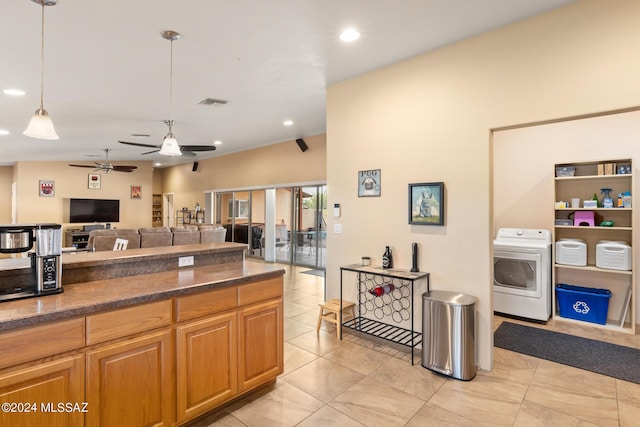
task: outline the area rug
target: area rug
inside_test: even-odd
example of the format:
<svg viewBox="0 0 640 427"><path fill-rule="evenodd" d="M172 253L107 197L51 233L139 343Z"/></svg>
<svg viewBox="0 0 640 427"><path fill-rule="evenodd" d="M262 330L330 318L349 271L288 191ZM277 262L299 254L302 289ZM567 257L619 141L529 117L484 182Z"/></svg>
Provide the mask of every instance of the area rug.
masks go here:
<svg viewBox="0 0 640 427"><path fill-rule="evenodd" d="M300 273L308 274L316 276L324 277L325 271L323 270L319 270L314 269L310 270L303 271Z"/></svg>
<svg viewBox="0 0 640 427"><path fill-rule="evenodd" d="M494 345L501 348L540 358L635 383L640 384L640 350L633 348L603 342L508 322L503 322L494 333Z"/></svg>

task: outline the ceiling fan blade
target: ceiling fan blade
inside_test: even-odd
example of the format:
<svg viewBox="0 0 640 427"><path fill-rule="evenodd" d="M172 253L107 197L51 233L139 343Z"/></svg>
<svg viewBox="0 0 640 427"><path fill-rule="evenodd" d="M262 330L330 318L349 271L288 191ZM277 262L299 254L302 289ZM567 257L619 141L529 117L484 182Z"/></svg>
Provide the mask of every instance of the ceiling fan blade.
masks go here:
<svg viewBox="0 0 640 427"><path fill-rule="evenodd" d="M95 170L96 166L92 165L83 165L69 164L69 166L75 167L90 168L94 168Z"/></svg>
<svg viewBox="0 0 640 427"><path fill-rule="evenodd" d="M212 151L216 150L216 146L200 145L182 145L180 146L182 150L198 152L196 151Z"/></svg>
<svg viewBox="0 0 640 427"><path fill-rule="evenodd" d="M161 145L156 145L148 144L138 143L123 141L118 141L118 142L126 145L130 145L134 146L150 148L161 148Z"/></svg>
<svg viewBox="0 0 640 427"><path fill-rule="evenodd" d="M158 149L150 151L142 153L141 154L141 155L145 155L155 153L161 151Z"/></svg>
<svg viewBox="0 0 640 427"><path fill-rule="evenodd" d="M132 172L133 170L137 169L137 166L134 166L124 165L122 166L113 166L113 171L124 172Z"/></svg>
<svg viewBox="0 0 640 427"><path fill-rule="evenodd" d="M181 151L183 156L187 156L192 157L197 156L197 154L191 151L185 150L181 147Z"/></svg>

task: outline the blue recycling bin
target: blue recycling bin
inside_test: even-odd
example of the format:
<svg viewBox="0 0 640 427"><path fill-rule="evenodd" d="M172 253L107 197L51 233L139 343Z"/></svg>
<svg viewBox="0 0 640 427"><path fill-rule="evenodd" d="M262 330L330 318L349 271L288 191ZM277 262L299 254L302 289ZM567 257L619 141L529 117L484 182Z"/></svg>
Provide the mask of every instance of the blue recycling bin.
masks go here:
<svg viewBox="0 0 640 427"><path fill-rule="evenodd" d="M611 295L611 291L607 289L603 289L583 287L565 284L556 284L556 292L558 303L559 314L561 317L584 321L603 325L606 324L609 302Z"/></svg>

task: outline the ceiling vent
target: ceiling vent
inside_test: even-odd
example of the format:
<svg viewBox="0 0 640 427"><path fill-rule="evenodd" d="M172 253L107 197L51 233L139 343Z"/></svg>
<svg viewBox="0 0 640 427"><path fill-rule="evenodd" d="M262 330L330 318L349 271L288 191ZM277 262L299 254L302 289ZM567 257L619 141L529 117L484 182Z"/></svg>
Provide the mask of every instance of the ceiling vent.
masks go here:
<svg viewBox="0 0 640 427"><path fill-rule="evenodd" d="M203 105L220 106L225 105L230 101L225 100L210 98L206 98L199 102L199 104Z"/></svg>

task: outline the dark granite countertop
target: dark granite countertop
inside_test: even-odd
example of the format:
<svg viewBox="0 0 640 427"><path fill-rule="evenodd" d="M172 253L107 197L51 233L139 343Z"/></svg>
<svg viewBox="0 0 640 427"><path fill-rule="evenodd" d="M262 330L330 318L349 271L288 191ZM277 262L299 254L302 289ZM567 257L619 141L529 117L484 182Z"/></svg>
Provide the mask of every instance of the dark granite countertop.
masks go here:
<svg viewBox="0 0 640 427"><path fill-rule="evenodd" d="M227 242L220 243L198 244L174 246L165 246L149 248L144 248L128 249L123 251L77 252L63 253L62 259L63 269L89 267L110 264L127 263L139 261L151 261L155 259L162 259L171 256L188 256L206 253L233 253L247 249L247 244Z"/></svg>
<svg viewBox="0 0 640 427"><path fill-rule="evenodd" d="M241 284L256 280L263 280L281 276L285 270L281 267L274 265L242 261L223 264L181 268L163 272L64 285L64 293L35 298L31 298L0 303L0 331L7 330L86 315L102 311L115 309L204 291L226 286ZM84 254L74 254L75 261L80 262ZM93 262L99 262L94 256ZM149 248L145 253L149 256ZM113 259L122 258L122 252L119 257ZM104 254L113 254L111 251Z"/></svg>

